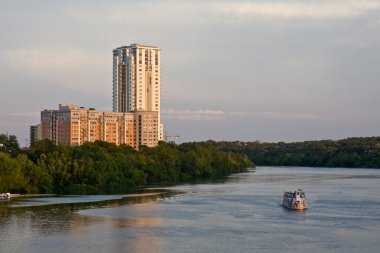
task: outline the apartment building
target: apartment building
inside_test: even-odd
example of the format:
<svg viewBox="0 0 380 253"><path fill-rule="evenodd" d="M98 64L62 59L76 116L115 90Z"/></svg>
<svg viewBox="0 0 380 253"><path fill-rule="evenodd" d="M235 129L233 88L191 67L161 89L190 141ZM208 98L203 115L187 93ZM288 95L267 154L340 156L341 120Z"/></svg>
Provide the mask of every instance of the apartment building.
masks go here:
<svg viewBox="0 0 380 253"><path fill-rule="evenodd" d="M160 111L160 48L153 46L148 46L137 44L132 44L129 46L125 46L117 48L113 50L113 112L119 112L148 111Z"/></svg>
<svg viewBox="0 0 380 253"><path fill-rule="evenodd" d="M132 113L112 112L101 112L97 111L93 108L88 109L70 104L60 104L58 110L43 110L41 113L41 129L42 139L47 139L51 140L56 144L75 146L81 145L86 142L93 142L100 140L116 144L117 145L125 144L138 149L142 145L153 147L158 145L158 130L159 128L158 119L159 121L158 112L138 111Z"/></svg>
<svg viewBox="0 0 380 253"><path fill-rule="evenodd" d="M144 145L149 147L153 147L158 145L159 137L159 125L158 123L159 119L158 112L150 111L137 111L134 113L135 121L135 127L136 141L137 147Z"/></svg>
<svg viewBox="0 0 380 253"><path fill-rule="evenodd" d="M126 144L138 149L142 145L150 147L157 146L159 141L163 139L163 126L160 119L160 48L153 46L149 46L137 44L132 44L129 46L123 46L113 50L113 112L101 112L97 111L93 108L88 109L70 104L60 104L58 110L45 110L41 112L41 127L42 139L49 139L58 144L74 146L82 144L86 142L93 142L97 140L102 140L119 145Z"/></svg>
<svg viewBox="0 0 380 253"><path fill-rule="evenodd" d="M157 134L154 134L157 139L155 143L163 139L163 126L160 119L160 90L161 86L160 67L160 48L154 46L150 46L138 44L132 44L129 46L123 46L113 50L113 112L131 112L135 113L142 112L147 112L139 115L143 118L151 113L151 115L157 115ZM143 133L138 132L137 136L143 136ZM142 137L142 139L149 139L149 137Z"/></svg>
<svg viewBox="0 0 380 253"><path fill-rule="evenodd" d="M30 126L30 144L31 144L36 141L42 139L42 128L41 124L36 124L38 125L34 125Z"/></svg>
<svg viewBox="0 0 380 253"><path fill-rule="evenodd" d="M69 104L60 104L58 110L45 110L41 112L42 138L51 140L55 143L58 144L74 146L80 145L86 142L93 142L97 140L102 140L119 145L124 143L135 148L134 117L133 113L98 112L93 108L88 109Z"/></svg>

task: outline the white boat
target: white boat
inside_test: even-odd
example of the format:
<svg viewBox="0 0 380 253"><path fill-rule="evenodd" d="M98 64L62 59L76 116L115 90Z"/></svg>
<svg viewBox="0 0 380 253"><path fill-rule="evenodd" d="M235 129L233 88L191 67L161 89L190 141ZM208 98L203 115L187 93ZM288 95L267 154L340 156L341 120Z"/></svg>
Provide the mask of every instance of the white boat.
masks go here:
<svg viewBox="0 0 380 253"><path fill-rule="evenodd" d="M0 196L0 200L10 200L11 194L9 193L1 193Z"/></svg>
<svg viewBox="0 0 380 253"><path fill-rule="evenodd" d="M293 192L291 191L284 191L283 196L283 200L282 205L287 208L294 210L302 210L307 209L307 202L306 198L305 193L302 189L299 189Z"/></svg>

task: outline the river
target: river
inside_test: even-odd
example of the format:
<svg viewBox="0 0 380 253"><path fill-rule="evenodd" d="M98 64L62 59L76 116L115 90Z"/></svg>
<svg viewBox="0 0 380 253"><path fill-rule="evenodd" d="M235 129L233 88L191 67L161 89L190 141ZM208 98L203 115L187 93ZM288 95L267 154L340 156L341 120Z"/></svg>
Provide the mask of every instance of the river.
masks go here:
<svg viewBox="0 0 380 253"><path fill-rule="evenodd" d="M210 183L181 185L159 189L151 189L141 194L127 195L74 196L20 199L0 203L0 253L31 253L60 252L75 253L120 252L147 253L268 252L379 252L380 246L380 169L316 168L274 167L258 167L255 172L244 173L233 175L222 181ZM295 190L300 187L304 189L308 197L309 209L305 211L290 211L280 206L283 189Z"/></svg>

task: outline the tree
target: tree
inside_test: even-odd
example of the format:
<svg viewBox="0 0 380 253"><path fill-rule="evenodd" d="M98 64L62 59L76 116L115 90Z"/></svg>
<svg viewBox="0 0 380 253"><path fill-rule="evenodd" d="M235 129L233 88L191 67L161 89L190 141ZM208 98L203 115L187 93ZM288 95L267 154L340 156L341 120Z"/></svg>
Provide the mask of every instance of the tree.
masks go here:
<svg viewBox="0 0 380 253"><path fill-rule="evenodd" d="M11 157L7 154L3 153L0 153L0 192L17 192L21 193L26 192L27 183L23 173L22 172L22 165L16 159Z"/></svg>
<svg viewBox="0 0 380 253"><path fill-rule="evenodd" d="M14 135L10 135L0 134L0 152L3 152L8 154L12 156L13 157L15 157L21 153L21 149L20 149L18 141L16 136Z"/></svg>

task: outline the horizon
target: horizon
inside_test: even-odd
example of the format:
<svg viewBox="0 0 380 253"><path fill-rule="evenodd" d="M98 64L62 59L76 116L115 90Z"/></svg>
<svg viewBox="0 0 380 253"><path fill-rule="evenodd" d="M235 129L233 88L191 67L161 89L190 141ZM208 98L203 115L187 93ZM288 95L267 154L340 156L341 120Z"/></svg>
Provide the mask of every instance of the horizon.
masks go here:
<svg viewBox="0 0 380 253"><path fill-rule="evenodd" d="M207 2L197 1L148 1L141 3L130 1L84 1L79 3L74 1L56 2L42 1L37 4L25 1L0 3L1 35L3 39L0 43L0 83L2 90L0 94L0 134L16 135L21 146L27 146L25 138L29 138L29 126L38 124L42 109L56 109L59 104L68 103L104 111L112 111L112 50L118 47L135 43L161 47L161 118L167 135L179 135L182 142L215 140L226 141L297 142L323 140L339 140L354 137L380 137L380 116L376 109L380 107L380 73L377 69L380 63L380 3L371 0L357 1L301 1L295 0L273 1L236 1L232 3L221 0Z"/></svg>
<svg viewBox="0 0 380 253"><path fill-rule="evenodd" d="M230 142L253 143L257 142L260 144L272 144L279 143L292 144L310 142L317 142L328 141L337 142L350 139L359 139L376 138L380 138L380 136L349 136L351 137L346 137L338 139L311 139L307 140L291 141L276 141L254 140L249 140L245 141L234 139L236 140L218 140L208 139L196 141L190 140L192 141L185 141L177 142L176 139L169 139L163 142L172 143L173 143L177 145L189 143L195 143L210 142L208 141L215 142ZM22 146L22 144L16 135L11 134L7 133L0 133L0 135L5 134L3 135L12 136L10 135L16 136L17 140L19 144L20 148L28 148L28 146ZM101 140L96 140L99 141L103 141ZM0 146L2 145L0 142Z"/></svg>

